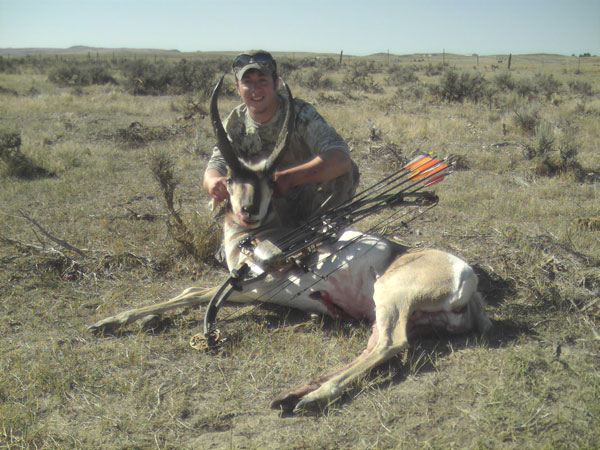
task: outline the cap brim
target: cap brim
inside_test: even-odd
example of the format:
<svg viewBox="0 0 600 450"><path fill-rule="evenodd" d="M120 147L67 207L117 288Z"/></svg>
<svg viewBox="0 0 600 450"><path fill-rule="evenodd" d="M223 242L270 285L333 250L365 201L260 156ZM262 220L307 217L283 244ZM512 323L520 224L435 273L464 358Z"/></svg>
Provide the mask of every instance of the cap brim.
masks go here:
<svg viewBox="0 0 600 450"><path fill-rule="evenodd" d="M242 68L237 72L236 73L237 78L240 80L242 79L244 75L248 70L255 69L259 71L265 75L270 75L272 74L270 70L268 70L265 66L255 62L247 65Z"/></svg>

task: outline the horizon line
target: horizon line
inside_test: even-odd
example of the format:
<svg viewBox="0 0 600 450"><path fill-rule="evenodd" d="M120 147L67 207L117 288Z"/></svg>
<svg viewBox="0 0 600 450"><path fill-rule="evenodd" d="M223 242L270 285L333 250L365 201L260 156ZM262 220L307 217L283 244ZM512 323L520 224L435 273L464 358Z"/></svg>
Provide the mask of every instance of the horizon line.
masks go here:
<svg viewBox="0 0 600 450"><path fill-rule="evenodd" d="M201 53L208 53L228 55L229 54L239 54L239 50L202 50L184 51L177 49L156 48L148 47L102 47L83 45L73 45L69 47L6 47L0 48L0 55L5 55L10 56L10 52L18 53L22 56L45 53L52 54L68 53L73 55L92 51L101 52L133 52L137 51L144 52L174 52L182 54ZM314 51L309 50L293 51L272 51L269 53L278 54L287 54L302 53L320 55L333 55L337 56L341 54L349 57L388 56L439 55L451 55L488 57L497 56L520 55L549 55L571 57L597 56L588 52L578 55L572 54L541 52L517 53L497 53L481 54L473 52L447 52L443 48L441 51L433 52L428 52L418 51L411 53L396 53L388 51L383 51L362 55L358 55L350 53L344 53L343 49L338 52Z"/></svg>

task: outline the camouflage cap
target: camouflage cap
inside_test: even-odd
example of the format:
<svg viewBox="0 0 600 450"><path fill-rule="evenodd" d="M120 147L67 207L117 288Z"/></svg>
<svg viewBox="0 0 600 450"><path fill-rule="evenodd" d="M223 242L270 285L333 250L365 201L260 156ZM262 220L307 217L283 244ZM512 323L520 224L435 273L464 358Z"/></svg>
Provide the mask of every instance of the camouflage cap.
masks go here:
<svg viewBox="0 0 600 450"><path fill-rule="evenodd" d="M236 57L233 63L232 68L237 80L241 80L243 76L248 70L253 69L258 70L265 75L274 75L277 71L276 63L271 54L268 52L261 50L256 50L241 54Z"/></svg>

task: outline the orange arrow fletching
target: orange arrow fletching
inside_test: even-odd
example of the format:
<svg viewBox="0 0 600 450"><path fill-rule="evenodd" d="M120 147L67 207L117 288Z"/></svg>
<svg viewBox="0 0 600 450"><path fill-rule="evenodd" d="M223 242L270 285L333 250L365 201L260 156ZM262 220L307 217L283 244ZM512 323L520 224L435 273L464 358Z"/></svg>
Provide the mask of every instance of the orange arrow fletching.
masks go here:
<svg viewBox="0 0 600 450"><path fill-rule="evenodd" d="M415 176L426 171L434 166L440 162L439 160L435 159L434 159L417 168L412 171L413 173L409 179L411 180L415 180L420 178L422 177L417 177Z"/></svg>
<svg viewBox="0 0 600 450"><path fill-rule="evenodd" d="M420 167L420 165L424 164L432 160L432 158L428 157L422 157L412 162L405 166L405 169L411 171L412 169Z"/></svg>
<svg viewBox="0 0 600 450"><path fill-rule="evenodd" d="M440 166L432 168L432 169L426 171L420 175L415 177L411 177L409 180L414 181L425 178L430 177L435 174L447 168L449 164L441 164Z"/></svg>

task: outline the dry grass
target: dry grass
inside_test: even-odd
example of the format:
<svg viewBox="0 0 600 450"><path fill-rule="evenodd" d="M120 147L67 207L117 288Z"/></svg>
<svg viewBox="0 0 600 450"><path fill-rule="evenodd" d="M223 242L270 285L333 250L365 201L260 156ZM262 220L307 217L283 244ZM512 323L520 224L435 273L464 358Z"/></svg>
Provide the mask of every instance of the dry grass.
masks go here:
<svg viewBox="0 0 600 450"><path fill-rule="evenodd" d="M3 132L20 134L22 155L56 176L22 180L6 170L0 180L0 448L93 448L122 449L241 448L332 449L443 448L597 448L600 413L600 237L597 224L600 207L598 143L600 139L600 63L597 58L572 58L547 55L513 56L511 75L518 82L549 74L562 83L558 93L524 98L514 92L496 92L490 101L443 103L427 89L439 82L442 55L392 57L392 64L414 67L419 81L394 86L387 82L387 57L375 61L373 79L384 91L376 94L343 89L344 68L324 73L334 84L323 91L299 85L313 67L286 74L296 96L311 101L349 142L362 173L362 186L367 186L417 151L459 155L462 169L438 186L440 205L395 238L408 245L443 247L475 265L495 328L490 336L433 337L416 341L408 354L385 365L319 416L281 417L267 406L280 390L350 361L365 348L369 327L363 323L310 322L304 315L280 308L257 307L221 327L231 339L219 355L197 353L187 345L190 337L201 330L202 311L186 311L163 318L152 330L134 324L118 336L92 337L85 326L127 308L165 300L191 285L212 286L224 279L224 272L207 261L210 221L200 180L213 142L210 123L199 108L191 115L188 96L132 97L116 85L73 88L54 87L43 74L26 71L17 75L0 73ZM533 104L541 121L551 124L555 139L548 154L558 153L567 133L574 133L575 162L584 170L583 179L567 171L540 174L538 154L530 159L525 148L536 146L536 138L515 123L515 113ZM177 181L172 207L184 220L203 256L185 253L169 233L164 196L150 169L154 154L169 154ZM507 66L496 57L443 57L458 72L480 73L490 80ZM593 93L585 96L568 88L569 81L589 82ZM46 236L22 213L79 251L70 250ZM235 98L223 97L222 115L236 103ZM346 64L354 64L362 58L346 58ZM375 220L359 224L366 230Z"/></svg>

